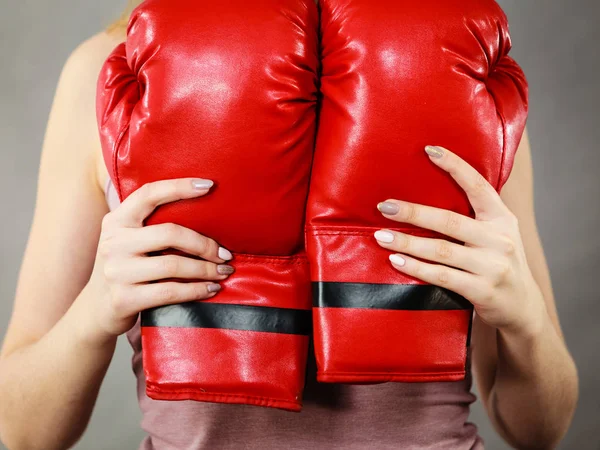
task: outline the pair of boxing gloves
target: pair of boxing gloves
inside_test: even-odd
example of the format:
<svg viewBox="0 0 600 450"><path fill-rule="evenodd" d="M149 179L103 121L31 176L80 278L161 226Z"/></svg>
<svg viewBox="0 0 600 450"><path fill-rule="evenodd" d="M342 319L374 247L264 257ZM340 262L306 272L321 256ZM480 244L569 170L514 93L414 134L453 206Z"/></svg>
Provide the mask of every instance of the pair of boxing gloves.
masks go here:
<svg viewBox="0 0 600 450"><path fill-rule="evenodd" d="M193 0L146 0L133 12L125 42L117 47L105 63L98 82L97 115L105 161L121 201L144 184L162 179L199 176L216 182L209 195L162 206L145 221L149 224L173 222L211 237L234 254L235 273L222 283L222 290L212 299L156 308L142 313L141 332L147 395L155 399L208 401L257 405L300 411L309 341L312 332L320 382L357 383L450 381L464 378L472 315L471 303L455 294L396 271L372 235L382 227L433 238L436 233L388 220L376 209L379 202L392 198L434 206L473 216L468 199L448 174L431 164L423 149L429 143L450 148L478 170L499 191L507 179L526 123L528 87L522 71L508 54L511 46L506 16L493 0L428 0L414 1L328 0L277 0L213 2Z"/></svg>

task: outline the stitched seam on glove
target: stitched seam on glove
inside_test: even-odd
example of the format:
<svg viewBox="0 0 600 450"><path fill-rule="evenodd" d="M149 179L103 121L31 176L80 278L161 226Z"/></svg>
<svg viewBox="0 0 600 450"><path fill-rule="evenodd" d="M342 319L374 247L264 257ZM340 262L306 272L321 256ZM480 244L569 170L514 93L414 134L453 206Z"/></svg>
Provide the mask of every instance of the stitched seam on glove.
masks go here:
<svg viewBox="0 0 600 450"><path fill-rule="evenodd" d="M498 177L494 187L497 192L500 188L500 185L505 164L507 139L506 138L506 122L505 118L501 112L498 107L498 103L496 97L493 92L488 89L488 92L492 98L494 102L497 114L501 122L502 128L502 137L503 141L502 146L502 151L500 168ZM490 75L497 71L497 67L494 67ZM508 57L504 55L501 59Z"/></svg>
<svg viewBox="0 0 600 450"><path fill-rule="evenodd" d="M115 181L116 181L115 185L120 202L123 202L123 197L121 187L120 179L119 170L117 162L119 150L122 141L124 137L128 131L130 127L130 123L128 123L119 134L119 136L115 144L113 151L113 172L115 176Z"/></svg>
<svg viewBox="0 0 600 450"><path fill-rule="evenodd" d="M368 231L351 229L314 229L306 231L308 234L314 236L340 235L349 236L353 235L358 236L367 236L372 237L374 231L382 228L378 227L370 227ZM396 228L391 227L386 228L393 231L405 232L417 236L436 236L442 234L432 231L423 231L412 228Z"/></svg>
<svg viewBox="0 0 600 450"><path fill-rule="evenodd" d="M241 263L259 262L262 263L268 262L269 263L285 265L307 265L308 261L306 256L295 256L291 257L281 256L266 256L245 254L233 253L234 257L232 263L238 262Z"/></svg>
<svg viewBox="0 0 600 450"><path fill-rule="evenodd" d="M290 405L298 405L301 403L288 400L271 397L266 397L236 394L229 394L209 391L203 392L198 389L191 390L179 389L151 388L153 387L146 387L148 392L160 394L188 394L200 397L213 397L217 396L223 398L246 400L253 400L267 402L277 402Z"/></svg>
<svg viewBox="0 0 600 450"><path fill-rule="evenodd" d="M429 372L415 373L393 372L337 372L323 371L318 373L318 375L329 376L346 376L361 377L378 376L387 377L400 376L408 378L433 377L445 377L453 375L464 375L466 371L438 372L431 373Z"/></svg>

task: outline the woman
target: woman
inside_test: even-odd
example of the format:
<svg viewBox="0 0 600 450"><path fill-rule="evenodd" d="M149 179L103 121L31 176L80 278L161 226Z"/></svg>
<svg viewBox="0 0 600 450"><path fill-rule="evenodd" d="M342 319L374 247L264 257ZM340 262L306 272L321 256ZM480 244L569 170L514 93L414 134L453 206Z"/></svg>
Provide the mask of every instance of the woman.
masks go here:
<svg viewBox="0 0 600 450"><path fill-rule="evenodd" d="M13 314L0 358L0 435L9 448L65 448L76 442L86 427L103 378L114 351L117 336L126 332L134 351L133 367L138 379L138 395L148 436L141 445L142 449L257 448L443 448L472 449L483 448L475 427L467 422L468 407L475 399L471 392L471 377L457 383L392 383L370 386L316 384L314 367L309 368L303 413L295 414L264 408L192 402L158 402L145 397L138 316L140 310L169 303L210 298L218 293L219 282L231 275L230 254L209 237L172 225L141 227L144 219L159 205L181 199L211 194L211 180L193 179L165 180L140 189L119 205L102 159L95 117L95 84L100 67L109 52L125 38L121 23L87 41L72 54L63 70L51 112L40 167L37 203L31 233L19 279ZM464 190L478 215L476 219L459 218L461 238L471 245L437 253L433 239L411 239L381 229L373 238L392 255L390 263L398 270L433 284L475 292L484 285L486 295L468 297L477 311L472 337L472 367L485 406L500 435L517 448L554 448L570 424L577 397L577 374L560 329L545 260L534 219L530 151L525 134L511 176L500 195L450 149L429 149L431 163L450 173ZM391 199L378 206L390 223L403 222L438 230L448 224L446 212ZM175 265L161 257L147 257L148 253L171 247L202 255L203 262L180 257ZM179 284L147 283L162 278L197 278L200 273L204 282ZM478 268L476 272L460 271L466 265ZM485 259L499 264L477 264ZM414 257L428 259L434 263L421 262Z"/></svg>

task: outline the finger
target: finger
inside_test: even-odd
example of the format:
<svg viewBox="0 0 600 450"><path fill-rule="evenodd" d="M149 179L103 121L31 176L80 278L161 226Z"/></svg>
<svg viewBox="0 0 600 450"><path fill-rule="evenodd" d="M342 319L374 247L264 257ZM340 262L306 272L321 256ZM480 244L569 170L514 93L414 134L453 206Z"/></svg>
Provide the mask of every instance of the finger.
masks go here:
<svg viewBox="0 0 600 450"><path fill-rule="evenodd" d="M426 146L425 151L429 156L431 161L450 175L465 192L474 211L477 217L483 216L487 219L505 214L505 206L496 190L485 178L485 177L469 164L457 155L449 150L438 146Z"/></svg>
<svg viewBox="0 0 600 450"><path fill-rule="evenodd" d="M157 207L166 203L203 196L208 193L213 184L211 180L200 179L196 178L182 178L180 179L173 179L163 180L145 184L128 196L114 212L114 218L120 225L128 227L142 227L144 221Z"/></svg>
<svg viewBox="0 0 600 450"><path fill-rule="evenodd" d="M160 256L129 258L126 264L118 265L118 273L109 273L106 278L111 277L115 282L130 284L144 283L171 278L212 281L217 281L225 279L235 271L232 266L224 264L218 264L177 255L163 255Z"/></svg>
<svg viewBox="0 0 600 450"><path fill-rule="evenodd" d="M391 199L389 199L377 205L380 211L386 217L397 222L408 223L424 229L427 229L438 232L444 235L475 246L486 246L493 242L489 232L481 221L448 210Z"/></svg>
<svg viewBox="0 0 600 450"><path fill-rule="evenodd" d="M442 265L427 263L403 254L393 253L389 258L392 265L396 270L414 277L427 283L447 289L461 295L471 302L476 302L489 295L490 290L489 286L482 277Z"/></svg>
<svg viewBox="0 0 600 450"><path fill-rule="evenodd" d="M197 300L205 300L213 297L219 292L221 288L220 284L209 281L205 282L192 282L188 283L180 282L169 282L165 281L163 282L135 285L125 289L125 293L119 295L118 300L122 306L121 309L127 314L133 315L143 310L160 306L187 302Z"/></svg>
<svg viewBox="0 0 600 450"><path fill-rule="evenodd" d="M450 242L446 240L416 236L392 230L378 230L374 235L379 245L384 248L400 253L410 255L433 262L438 262L448 266L456 268L480 275L491 271L489 253L480 249Z"/></svg>
<svg viewBox="0 0 600 450"><path fill-rule="evenodd" d="M130 254L141 255L171 248L179 250L187 254L197 256L212 262L219 263L232 259L232 254L227 249L220 247L217 242L186 227L171 223L152 225L141 228L132 229L125 231L127 237L123 241L121 250Z"/></svg>

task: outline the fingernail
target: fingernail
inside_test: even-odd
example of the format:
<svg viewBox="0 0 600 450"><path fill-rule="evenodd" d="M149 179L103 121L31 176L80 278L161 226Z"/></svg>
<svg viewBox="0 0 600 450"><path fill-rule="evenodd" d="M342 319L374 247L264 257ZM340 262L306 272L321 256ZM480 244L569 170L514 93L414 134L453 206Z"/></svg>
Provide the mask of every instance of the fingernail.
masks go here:
<svg viewBox="0 0 600 450"><path fill-rule="evenodd" d="M193 188L197 190L201 190L210 189L214 184L215 183L211 180L201 179L194 179L193 181L192 179L192 184Z"/></svg>
<svg viewBox="0 0 600 450"><path fill-rule="evenodd" d="M228 265L218 265L217 268L217 272L222 275L228 275L233 273L235 269L232 266Z"/></svg>
<svg viewBox="0 0 600 450"><path fill-rule="evenodd" d="M208 292L211 293L217 292L221 289L221 285L220 284L212 283L213 284L209 284L207 287Z"/></svg>
<svg viewBox="0 0 600 450"><path fill-rule="evenodd" d="M389 256L390 261L395 265L398 266L404 266L406 262L406 260L401 256L397 254L393 254Z"/></svg>
<svg viewBox="0 0 600 450"><path fill-rule="evenodd" d="M230 251L222 247L219 247L218 252L218 257L224 260L229 260L233 258L233 256Z"/></svg>
<svg viewBox="0 0 600 450"><path fill-rule="evenodd" d="M392 243L394 240L394 236L391 232L383 230L379 230L374 233L376 240L385 243Z"/></svg>
<svg viewBox="0 0 600 450"><path fill-rule="evenodd" d="M441 147L437 146L431 146L429 145L425 147L425 149L426 153L431 157L436 158L440 158L444 155L444 151Z"/></svg>
<svg viewBox="0 0 600 450"><path fill-rule="evenodd" d="M377 205L379 211L385 214L389 215L393 215L398 213L399 211L399 207L397 204L389 202L382 202Z"/></svg>

